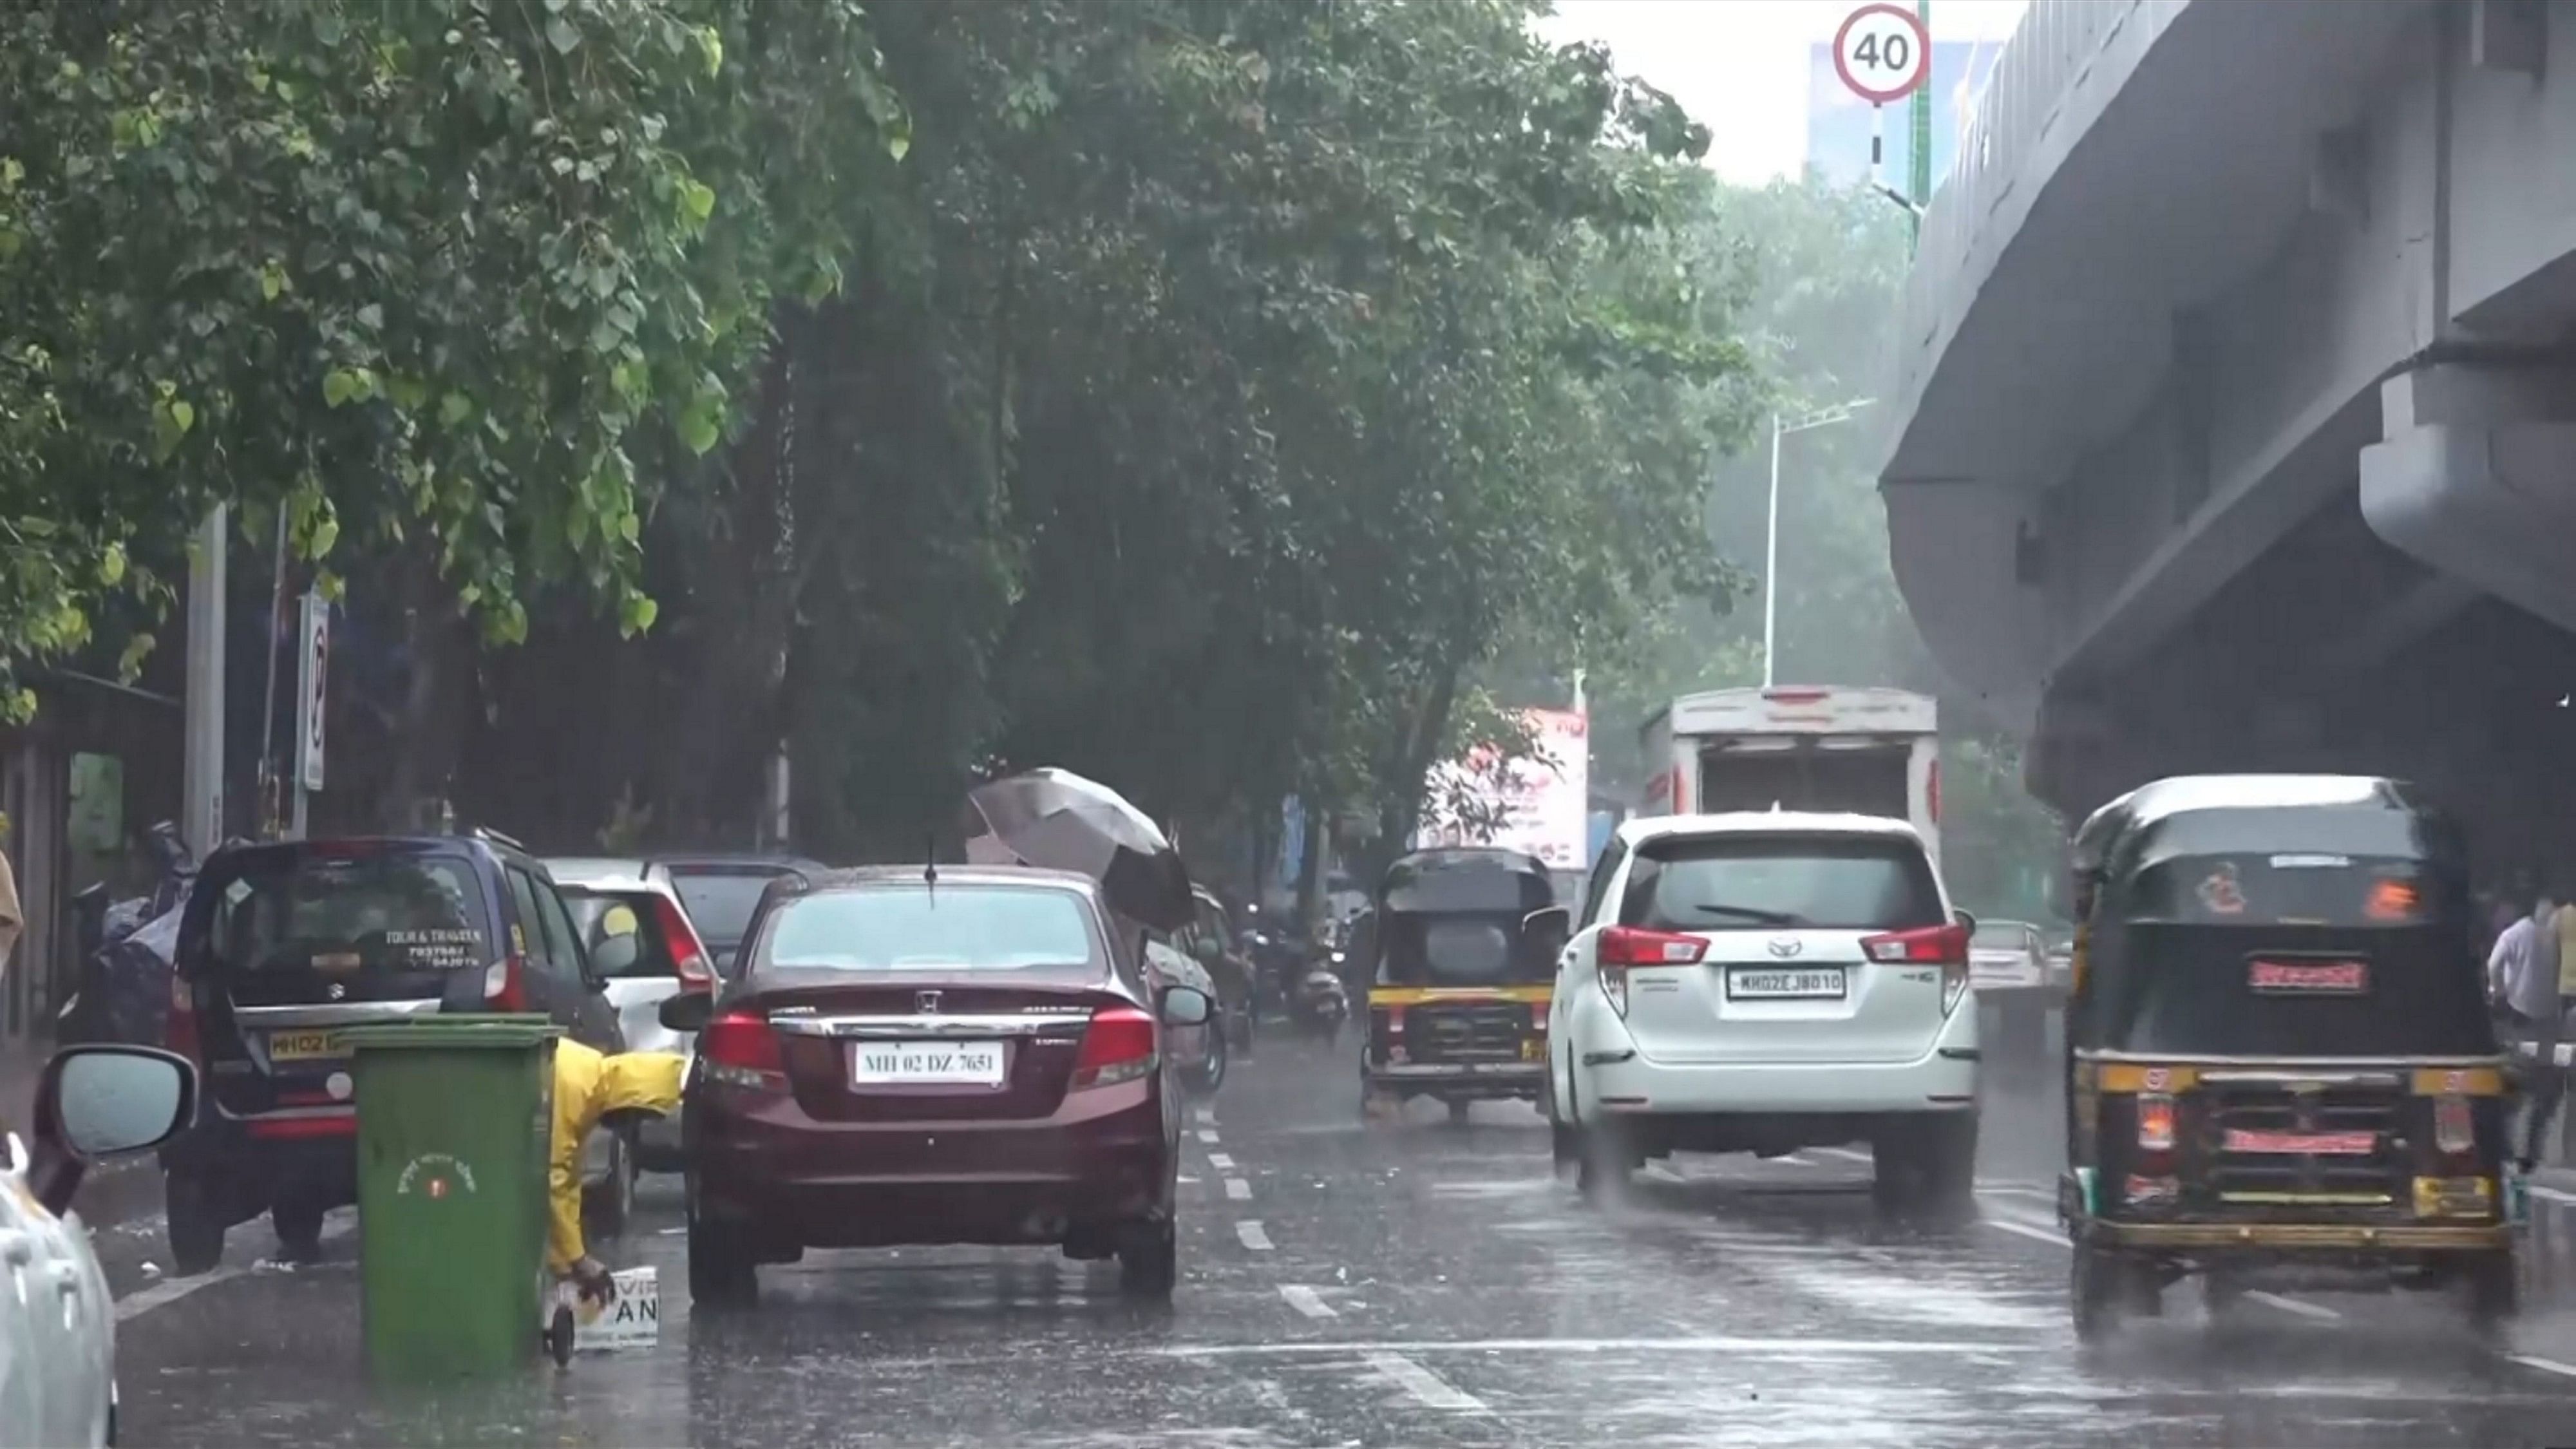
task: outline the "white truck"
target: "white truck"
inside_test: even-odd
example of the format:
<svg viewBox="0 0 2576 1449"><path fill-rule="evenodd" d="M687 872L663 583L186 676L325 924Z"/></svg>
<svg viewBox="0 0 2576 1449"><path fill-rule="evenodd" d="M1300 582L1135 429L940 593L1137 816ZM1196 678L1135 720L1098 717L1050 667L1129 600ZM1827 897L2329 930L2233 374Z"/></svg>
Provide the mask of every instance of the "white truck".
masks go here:
<svg viewBox="0 0 2576 1449"><path fill-rule="evenodd" d="M1929 696L1883 687L1770 686L1724 689L1683 696L1645 722L1640 741L1650 771L1640 813L1652 815L1771 810L1855 813L1908 820L1916 828L1938 869L1940 796L1937 705Z"/></svg>

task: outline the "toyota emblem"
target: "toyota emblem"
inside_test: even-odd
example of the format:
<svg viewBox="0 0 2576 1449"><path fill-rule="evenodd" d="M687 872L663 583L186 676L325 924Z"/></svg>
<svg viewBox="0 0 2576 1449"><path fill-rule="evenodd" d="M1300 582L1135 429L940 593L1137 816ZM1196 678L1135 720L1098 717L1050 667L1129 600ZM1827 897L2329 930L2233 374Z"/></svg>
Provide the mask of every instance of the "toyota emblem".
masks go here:
<svg viewBox="0 0 2576 1449"><path fill-rule="evenodd" d="M1772 939L1766 946L1772 956L1779 958L1787 958L1797 956L1803 949L1802 942L1796 938L1785 937Z"/></svg>
<svg viewBox="0 0 2576 1449"><path fill-rule="evenodd" d="M916 1007L918 1012L925 1015L939 1013L942 993L936 990L923 990L916 993Z"/></svg>

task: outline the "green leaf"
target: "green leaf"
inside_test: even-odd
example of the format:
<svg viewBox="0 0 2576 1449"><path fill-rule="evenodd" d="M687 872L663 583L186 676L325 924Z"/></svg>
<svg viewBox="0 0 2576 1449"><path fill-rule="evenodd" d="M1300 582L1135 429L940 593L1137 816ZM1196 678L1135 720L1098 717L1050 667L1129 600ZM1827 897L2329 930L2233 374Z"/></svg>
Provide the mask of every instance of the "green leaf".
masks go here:
<svg viewBox="0 0 2576 1449"><path fill-rule="evenodd" d="M716 203L716 192L710 187L692 178L682 181L680 195L683 212L692 222L704 222L710 217Z"/></svg>
<svg viewBox="0 0 2576 1449"><path fill-rule="evenodd" d="M695 32L695 38L708 78L715 78L722 69L724 55L723 38L713 26L701 26Z"/></svg>
<svg viewBox="0 0 2576 1449"><path fill-rule="evenodd" d="M692 409L679 423L680 437L685 446L694 454L702 456L709 452L721 438L719 426L711 411Z"/></svg>
<svg viewBox="0 0 2576 1449"><path fill-rule="evenodd" d="M259 285L263 300L274 301L288 288L288 281L284 268L280 263L273 259L262 264L259 273Z"/></svg>
<svg viewBox="0 0 2576 1449"><path fill-rule="evenodd" d="M178 431L184 434L192 428L195 416L193 406L185 400L173 400L166 405L168 412Z"/></svg>
<svg viewBox="0 0 2576 1449"><path fill-rule="evenodd" d="M326 373L323 383L323 394L327 405L336 408L348 402L357 395L357 383L355 375L347 369L334 369Z"/></svg>
<svg viewBox="0 0 2576 1449"><path fill-rule="evenodd" d="M453 427L464 422L472 413L473 405L469 397L460 392L449 392L440 400L439 419L444 426Z"/></svg>
<svg viewBox="0 0 2576 1449"><path fill-rule="evenodd" d="M546 39L558 53L568 54L581 44L580 32L561 15L549 20L545 28Z"/></svg>
<svg viewBox="0 0 2576 1449"><path fill-rule="evenodd" d="M98 578L102 586L113 588L121 582L126 573L128 561L123 544L111 543L103 550L98 569Z"/></svg>
<svg viewBox="0 0 2576 1449"><path fill-rule="evenodd" d="M621 610L621 634L630 638L649 631L658 617L658 603L648 595L639 593L628 596Z"/></svg>

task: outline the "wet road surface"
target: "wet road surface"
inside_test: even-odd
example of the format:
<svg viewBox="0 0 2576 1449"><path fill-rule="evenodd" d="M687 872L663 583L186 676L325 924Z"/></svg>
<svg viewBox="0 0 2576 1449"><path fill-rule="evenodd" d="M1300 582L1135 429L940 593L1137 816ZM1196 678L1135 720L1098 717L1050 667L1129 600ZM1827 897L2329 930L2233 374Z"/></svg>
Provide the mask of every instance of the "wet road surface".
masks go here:
<svg viewBox="0 0 2576 1449"><path fill-rule="evenodd" d="M1624 1202L1592 1209L1551 1172L1542 1122L1517 1104L1481 1104L1463 1128L1422 1102L1403 1121L1361 1124L1350 1054L1267 1044L1193 1120L1184 1170L1183 1285L1169 1311L1122 1302L1113 1267L1071 1264L1037 1251L932 1250L826 1253L763 1271L761 1305L751 1314L691 1317L674 1182L649 1178L637 1227L604 1258L660 1267L665 1314L658 1348L532 1368L521 1380L393 1399L363 1384L353 1237L339 1214L327 1262L289 1272L250 1263L269 1244L263 1226L236 1228L225 1268L211 1278L167 1283L141 1267L162 1250L147 1220L101 1236L119 1293L124 1440L130 1444L1544 1445L1598 1443L1758 1445L2576 1445L2576 1202L2546 1203L2534 1236L2532 1305L2507 1347L2476 1347L2455 1305L2434 1296L2265 1297L2225 1325L2207 1325L2191 1284L2170 1291L2165 1313L2093 1352L2078 1351L2065 1314L2066 1255L2046 1196L2056 1112L2045 1100L1999 1101L1987 1111L1981 1222L1938 1234L1885 1223L1869 1205L1865 1155L1815 1150L1777 1161L1684 1157L1647 1169Z"/></svg>

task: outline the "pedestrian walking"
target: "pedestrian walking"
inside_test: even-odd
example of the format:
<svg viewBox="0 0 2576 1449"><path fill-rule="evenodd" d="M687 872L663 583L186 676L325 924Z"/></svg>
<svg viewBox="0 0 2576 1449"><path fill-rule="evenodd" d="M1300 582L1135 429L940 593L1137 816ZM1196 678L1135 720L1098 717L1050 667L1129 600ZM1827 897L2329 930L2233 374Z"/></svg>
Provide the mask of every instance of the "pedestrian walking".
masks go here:
<svg viewBox="0 0 2576 1449"><path fill-rule="evenodd" d="M2557 1061L2559 1044L2568 1039L2566 1025L2569 1008L2576 1005L2576 905L2560 903L2576 897L2576 892L2563 889L2545 895L2536 903L2527 948L2520 953L2519 970L2505 984L2505 1006L2531 1048L2530 1093L2520 1165L2527 1174L2543 1155L2543 1145L2564 1097L2568 1070ZM2500 939L2497 955L2508 954Z"/></svg>

